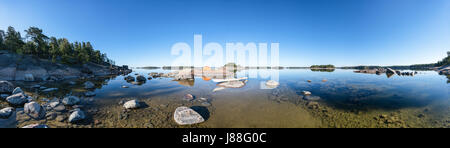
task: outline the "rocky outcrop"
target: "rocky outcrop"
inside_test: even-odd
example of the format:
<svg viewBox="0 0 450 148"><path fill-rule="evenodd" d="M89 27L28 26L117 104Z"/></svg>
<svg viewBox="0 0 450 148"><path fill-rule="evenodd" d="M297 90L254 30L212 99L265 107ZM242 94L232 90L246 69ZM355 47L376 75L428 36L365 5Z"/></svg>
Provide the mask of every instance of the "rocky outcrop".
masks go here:
<svg viewBox="0 0 450 148"><path fill-rule="evenodd" d="M198 113L192 109L187 107L182 106L177 108L176 109L174 113L174 119L177 124L182 125L188 125L200 123L205 121L203 117Z"/></svg>
<svg viewBox="0 0 450 148"><path fill-rule="evenodd" d="M40 59L34 56L30 55L20 55L3 50L0 50L3 54L0 54L0 80L17 81L57 81L65 79L74 78L78 78L82 76L91 75L96 76L115 75L132 72L128 68L128 66L121 66L123 67L112 65L114 66L96 64L89 62L80 66L81 65L68 65L57 63L55 63L50 60L44 59Z"/></svg>

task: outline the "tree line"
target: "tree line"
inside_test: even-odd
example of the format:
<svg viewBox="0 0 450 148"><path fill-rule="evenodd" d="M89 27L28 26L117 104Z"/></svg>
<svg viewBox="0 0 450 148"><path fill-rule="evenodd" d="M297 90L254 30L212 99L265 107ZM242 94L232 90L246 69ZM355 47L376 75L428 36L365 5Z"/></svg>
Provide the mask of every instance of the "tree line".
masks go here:
<svg viewBox="0 0 450 148"><path fill-rule="evenodd" d="M7 50L18 54L25 55L23 54L38 56L39 58L48 59L54 62L59 62L65 64L82 64L90 62L98 64L107 65L115 65L114 61L108 58L106 54L94 49L90 42L75 42L71 43L68 39L64 38L49 37L43 33L42 29L35 27L29 27L26 31L26 36L22 37L20 32L16 31L13 27L9 26L6 32L0 29L0 50Z"/></svg>

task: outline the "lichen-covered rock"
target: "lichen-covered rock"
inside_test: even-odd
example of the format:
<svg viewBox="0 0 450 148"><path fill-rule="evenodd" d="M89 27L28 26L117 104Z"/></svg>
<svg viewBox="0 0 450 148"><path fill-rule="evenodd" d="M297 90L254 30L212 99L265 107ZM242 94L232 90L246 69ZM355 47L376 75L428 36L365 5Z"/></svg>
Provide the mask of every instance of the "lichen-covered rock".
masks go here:
<svg viewBox="0 0 450 148"><path fill-rule="evenodd" d="M183 106L176 108L176 109L174 113L174 119L177 124L182 125L186 125L195 124L199 123L204 122L204 118L198 113L192 109L184 106Z"/></svg>

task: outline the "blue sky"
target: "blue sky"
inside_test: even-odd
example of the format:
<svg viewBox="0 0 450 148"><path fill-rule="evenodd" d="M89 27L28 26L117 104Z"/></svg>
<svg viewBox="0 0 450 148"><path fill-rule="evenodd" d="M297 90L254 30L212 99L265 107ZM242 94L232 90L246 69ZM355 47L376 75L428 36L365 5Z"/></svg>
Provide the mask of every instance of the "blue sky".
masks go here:
<svg viewBox="0 0 450 148"><path fill-rule="evenodd" d="M95 47L105 53L118 64L125 64L133 66L157 66L170 65L176 57L170 54L171 46L178 42L188 42L193 49L193 34L203 34L203 43L212 42L217 42L225 46L225 42L265 42L269 43L276 42L280 43L280 66L308 66L314 64L334 64L338 66L361 65L400 65L435 62L446 56L446 52L450 50L450 0L300 0L190 0L61 0L0 0L0 29L4 30L11 25L21 32L31 26L41 27L48 36L65 37L72 41L91 41Z"/></svg>

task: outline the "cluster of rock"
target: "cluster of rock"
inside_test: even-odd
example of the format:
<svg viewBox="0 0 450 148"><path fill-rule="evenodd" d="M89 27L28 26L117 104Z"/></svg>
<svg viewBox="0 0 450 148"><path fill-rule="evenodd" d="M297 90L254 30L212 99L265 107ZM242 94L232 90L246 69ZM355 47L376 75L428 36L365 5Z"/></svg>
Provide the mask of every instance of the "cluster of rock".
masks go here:
<svg viewBox="0 0 450 148"><path fill-rule="evenodd" d="M7 119L16 114L21 115L27 116L32 119L37 120L47 119L48 120L57 120L61 122L66 120L71 123L76 123L85 119L86 117L85 113L81 110L82 104L87 103L81 101L83 100L76 96L67 96L62 99L55 98L51 100L46 99L42 99L43 104L39 104L38 102L34 101L33 97L27 95L20 87L16 87L11 83L7 81L0 81L0 94L2 94L2 100L7 102L12 107L7 107L0 110L0 119ZM28 125L23 128L39 128L48 127L47 125ZM73 110L69 111L69 116L65 115L67 111L68 107L73 108ZM88 92L89 97L93 95L92 92ZM88 82L86 86L91 86Z"/></svg>
<svg viewBox="0 0 450 148"><path fill-rule="evenodd" d="M377 68L373 69L366 69L354 71L356 73L360 73L375 74L379 75L384 74L384 73L388 75L388 77L389 77L396 74L399 76L413 76L418 73L416 72L402 72L398 70L394 70L390 68Z"/></svg>
<svg viewBox="0 0 450 148"><path fill-rule="evenodd" d="M450 65L445 65L447 66L443 66L436 69L437 72L441 75L450 75Z"/></svg>

